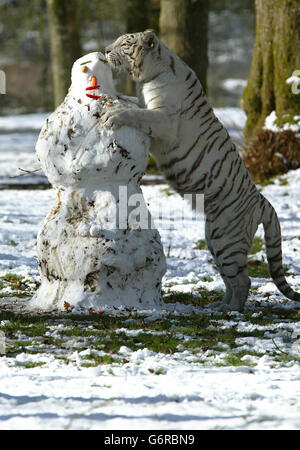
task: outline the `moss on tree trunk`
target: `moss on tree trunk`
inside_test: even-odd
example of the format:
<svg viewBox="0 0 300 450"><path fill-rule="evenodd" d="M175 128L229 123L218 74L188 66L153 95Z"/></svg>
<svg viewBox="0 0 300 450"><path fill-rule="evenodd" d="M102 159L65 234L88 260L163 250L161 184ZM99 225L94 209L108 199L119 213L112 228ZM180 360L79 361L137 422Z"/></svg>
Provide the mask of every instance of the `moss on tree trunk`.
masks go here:
<svg viewBox="0 0 300 450"><path fill-rule="evenodd" d="M208 62L208 24L209 0L161 0L160 29L160 36L163 42L192 68L194 69L198 76L205 91L206 89L206 78Z"/></svg>
<svg viewBox="0 0 300 450"><path fill-rule="evenodd" d="M293 94L291 87L286 81L296 69L300 69L300 54L299 50L300 34L300 7L299 0L256 0L256 33L252 63L248 83L243 95L242 103L247 116L247 121L245 129L245 138L247 142L264 124L265 118L275 109L278 119L278 125L282 125L286 119L300 113L300 95Z"/></svg>

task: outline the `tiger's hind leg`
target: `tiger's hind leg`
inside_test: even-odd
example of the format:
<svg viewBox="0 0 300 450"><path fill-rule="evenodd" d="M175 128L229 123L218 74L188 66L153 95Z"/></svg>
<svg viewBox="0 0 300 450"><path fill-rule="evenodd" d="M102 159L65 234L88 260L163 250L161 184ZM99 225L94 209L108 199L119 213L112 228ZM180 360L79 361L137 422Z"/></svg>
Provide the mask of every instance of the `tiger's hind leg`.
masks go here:
<svg viewBox="0 0 300 450"><path fill-rule="evenodd" d="M221 266L220 270L229 282L232 289L232 296L230 300L227 304L222 305L222 310L243 311L249 292L251 286L251 282L249 277L247 268L248 256L256 230L258 225L255 212L250 217L246 216L240 226L240 228L236 227L234 230L235 236L229 236L229 243L231 240L234 244L225 246L224 250L219 251L220 265ZM241 239L237 239L239 235Z"/></svg>
<svg viewBox="0 0 300 450"><path fill-rule="evenodd" d="M239 312L243 311L245 303L246 302L251 284L250 278L249 278L246 265L243 270L238 272L236 275L230 275L230 277L226 278L229 282L232 290L232 295L229 302L225 303L223 300L220 310L225 311L225 310L232 311L239 311Z"/></svg>
<svg viewBox="0 0 300 450"><path fill-rule="evenodd" d="M226 286L226 294L220 307L221 310L242 311L246 302L251 284L247 269L248 256L254 235L257 228L257 215L254 207L251 207L241 219L238 212L229 219L223 216L216 217L210 220L210 224L207 229L209 233L211 251L213 255ZM215 232L209 232L214 227Z"/></svg>
<svg viewBox="0 0 300 450"><path fill-rule="evenodd" d="M218 309L222 311L242 311L246 302L251 284L247 269L247 260L251 241L246 239L240 239L232 245L225 244L225 247L214 248L213 242L209 241L210 245L209 247L226 287L226 293Z"/></svg>
<svg viewBox="0 0 300 450"><path fill-rule="evenodd" d="M233 290L230 281L226 276L221 274L221 276L225 285L226 290L220 306L217 308L222 311L225 306L230 304L232 299L233 294Z"/></svg>
<svg viewBox="0 0 300 450"><path fill-rule="evenodd" d="M205 233L206 241L208 248L212 255L214 259L218 269L220 272L222 278L225 285L225 294L222 300L221 305L219 305L219 301L217 306L221 311L223 306L230 304L232 298L233 292L230 281L222 272L222 270L220 262L216 256L213 250L213 247L211 243L210 234L211 229L210 227L210 223L206 220L205 227Z"/></svg>

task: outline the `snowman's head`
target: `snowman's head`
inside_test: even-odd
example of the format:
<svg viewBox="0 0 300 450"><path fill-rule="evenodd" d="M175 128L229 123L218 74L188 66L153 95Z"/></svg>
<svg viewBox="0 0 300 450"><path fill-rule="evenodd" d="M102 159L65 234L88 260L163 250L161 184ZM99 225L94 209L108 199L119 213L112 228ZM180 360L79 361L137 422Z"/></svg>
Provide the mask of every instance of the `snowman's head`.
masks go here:
<svg viewBox="0 0 300 450"><path fill-rule="evenodd" d="M72 81L71 90L74 95L80 98L91 99L99 97L103 94L112 95L116 93L111 69L106 62L105 56L100 52L93 52L78 59L74 64L72 70Z"/></svg>

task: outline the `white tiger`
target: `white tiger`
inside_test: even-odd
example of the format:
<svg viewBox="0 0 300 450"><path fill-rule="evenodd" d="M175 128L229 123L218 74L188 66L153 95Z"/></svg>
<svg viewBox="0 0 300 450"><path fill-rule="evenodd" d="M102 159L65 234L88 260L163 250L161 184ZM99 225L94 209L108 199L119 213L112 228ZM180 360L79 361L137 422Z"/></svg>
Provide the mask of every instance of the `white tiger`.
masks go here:
<svg viewBox="0 0 300 450"><path fill-rule="evenodd" d="M249 292L250 282L247 270L247 258L258 224L263 223L265 234L269 271L278 289L287 297L300 302L300 294L291 289L285 278L282 266L281 234L279 222L274 208L258 190L252 180L227 131L216 117L206 98L201 85L194 71L164 45L150 29L143 32L123 35L106 48L106 57L110 65L116 69L124 69L137 84L138 99L141 109L107 109L101 120L109 127L117 128L125 125L134 126L149 134L152 138L151 151L170 184L181 194L192 193L203 193L205 197L206 231L206 241L226 286L226 293L220 309L242 311Z"/></svg>

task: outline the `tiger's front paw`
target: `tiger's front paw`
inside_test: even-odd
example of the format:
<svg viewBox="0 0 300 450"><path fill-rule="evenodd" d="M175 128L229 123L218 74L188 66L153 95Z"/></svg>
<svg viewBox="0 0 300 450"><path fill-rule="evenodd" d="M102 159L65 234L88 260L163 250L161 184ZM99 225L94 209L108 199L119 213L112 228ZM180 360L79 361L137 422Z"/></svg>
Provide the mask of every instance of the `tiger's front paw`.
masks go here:
<svg viewBox="0 0 300 450"><path fill-rule="evenodd" d="M109 108L102 114L101 119L101 121L103 125L107 128L112 130L116 130L123 126L128 125L130 125L130 119L129 112L125 110L121 110L118 108Z"/></svg>

